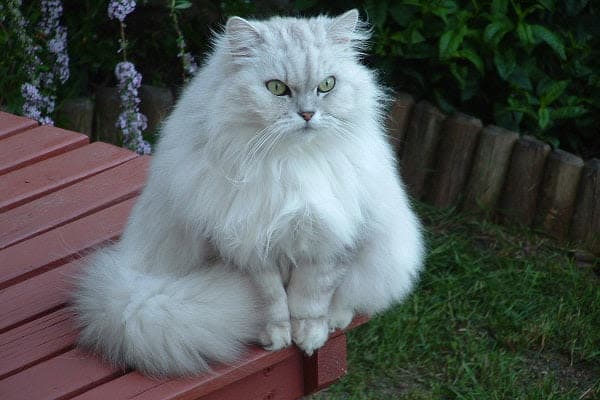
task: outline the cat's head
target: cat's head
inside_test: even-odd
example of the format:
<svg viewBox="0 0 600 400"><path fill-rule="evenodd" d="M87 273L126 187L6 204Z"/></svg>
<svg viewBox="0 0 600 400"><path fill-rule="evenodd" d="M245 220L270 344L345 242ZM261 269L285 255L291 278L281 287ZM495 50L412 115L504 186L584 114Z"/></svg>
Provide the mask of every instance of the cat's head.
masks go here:
<svg viewBox="0 0 600 400"><path fill-rule="evenodd" d="M343 133L356 127L366 118L375 118L379 110L380 93L373 73L360 63L361 50L370 34L364 29L357 10L351 10L338 17L292 18L277 17L264 21L249 21L235 16L228 20L223 34L217 44L223 56L222 60L227 64L222 69L228 72L221 86L229 103L228 117L231 123L247 126L265 135L274 130L298 137L304 136Z"/></svg>

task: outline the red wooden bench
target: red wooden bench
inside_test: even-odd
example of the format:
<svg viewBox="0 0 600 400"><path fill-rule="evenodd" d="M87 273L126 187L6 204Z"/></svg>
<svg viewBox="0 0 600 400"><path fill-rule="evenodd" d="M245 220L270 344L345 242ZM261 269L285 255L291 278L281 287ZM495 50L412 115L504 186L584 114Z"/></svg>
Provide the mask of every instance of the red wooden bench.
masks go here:
<svg viewBox="0 0 600 400"><path fill-rule="evenodd" d="M253 346L240 362L232 366L217 366L213 372L191 379L153 380L134 372L115 369L74 348L77 335L67 306L72 278L85 260L85 256L92 248L119 236L136 197L144 185L149 159L120 148L100 142L90 144L86 136L54 127L38 126L35 121L0 112L0 399L130 399L294 399L318 390L339 379L346 372L346 340L343 332L334 332L326 345L311 357L307 357L294 347L271 353ZM352 326L361 324L365 319L357 318Z"/></svg>

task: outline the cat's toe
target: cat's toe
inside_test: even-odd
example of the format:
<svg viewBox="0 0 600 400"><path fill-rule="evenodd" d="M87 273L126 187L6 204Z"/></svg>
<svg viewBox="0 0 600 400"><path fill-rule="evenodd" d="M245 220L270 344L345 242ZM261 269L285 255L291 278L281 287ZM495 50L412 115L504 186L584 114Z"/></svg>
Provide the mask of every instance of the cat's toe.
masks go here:
<svg viewBox="0 0 600 400"><path fill-rule="evenodd" d="M281 349L290 346L292 341L291 338L291 325L289 321L283 321L281 322L271 322L267 324L259 335L259 342L266 350L273 351Z"/></svg>
<svg viewBox="0 0 600 400"><path fill-rule="evenodd" d="M347 327L352 321L354 314L352 310L348 309L341 309L330 312L332 313L329 316L328 321L329 331L332 332L338 329L343 329Z"/></svg>
<svg viewBox="0 0 600 400"><path fill-rule="evenodd" d="M292 319L292 336L294 343L308 355L312 355L313 352L324 345L328 338L328 324L326 319L322 318L316 318L312 319Z"/></svg>

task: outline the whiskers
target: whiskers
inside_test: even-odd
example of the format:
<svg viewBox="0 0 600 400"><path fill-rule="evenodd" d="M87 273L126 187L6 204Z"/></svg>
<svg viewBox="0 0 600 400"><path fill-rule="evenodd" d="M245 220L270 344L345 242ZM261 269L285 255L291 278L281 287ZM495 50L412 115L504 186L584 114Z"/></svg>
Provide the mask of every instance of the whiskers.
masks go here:
<svg viewBox="0 0 600 400"><path fill-rule="evenodd" d="M327 131L335 136L340 139L346 140L350 139L351 140L357 138L356 133L356 125L349 121L336 116L332 114L323 114L323 122Z"/></svg>
<svg viewBox="0 0 600 400"><path fill-rule="evenodd" d="M256 165L262 163L271 154L278 144L287 133L284 124L279 121L262 129L258 130L248 142L240 155L241 160L237 169L236 177L227 177L228 180L238 184L242 184L248 182L248 175L256 170Z"/></svg>

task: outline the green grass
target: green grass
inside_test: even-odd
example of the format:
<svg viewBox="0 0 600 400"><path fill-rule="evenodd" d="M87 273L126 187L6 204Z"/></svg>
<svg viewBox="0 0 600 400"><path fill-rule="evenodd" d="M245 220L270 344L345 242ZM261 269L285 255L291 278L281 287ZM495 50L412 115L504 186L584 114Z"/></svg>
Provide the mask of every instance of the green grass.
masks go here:
<svg viewBox="0 0 600 400"><path fill-rule="evenodd" d="M534 235L528 229L506 228L450 211L442 211L421 205L419 211L427 227L429 253L424 274L416 292L400 305L348 334L349 372L340 382L314 397L322 399L600 399L600 284L598 266L584 268L575 266L566 249L543 237Z"/></svg>

